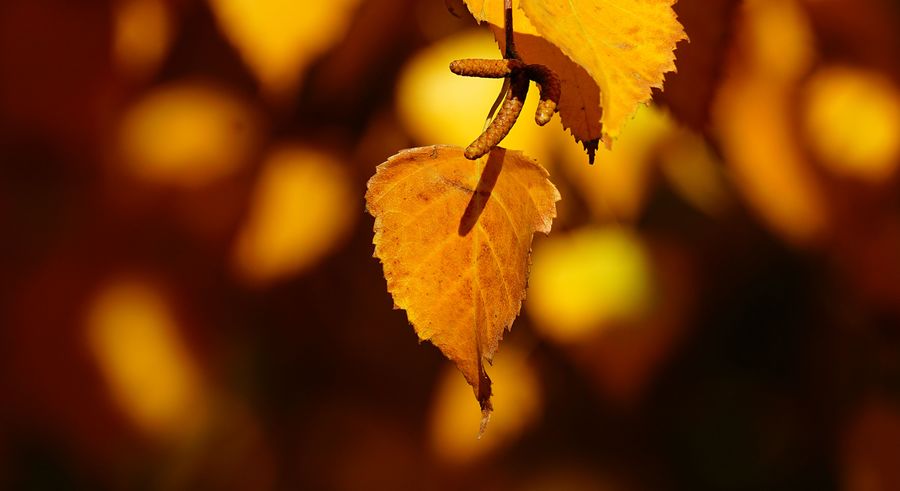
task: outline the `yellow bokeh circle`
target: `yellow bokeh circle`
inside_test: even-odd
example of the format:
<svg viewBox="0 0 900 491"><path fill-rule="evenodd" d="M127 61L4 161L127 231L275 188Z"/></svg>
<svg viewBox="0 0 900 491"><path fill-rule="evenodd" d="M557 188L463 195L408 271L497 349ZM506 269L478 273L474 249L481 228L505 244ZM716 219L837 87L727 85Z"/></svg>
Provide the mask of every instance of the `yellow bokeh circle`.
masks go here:
<svg viewBox="0 0 900 491"><path fill-rule="evenodd" d="M260 130L259 117L251 106L227 91L214 86L195 82L185 82L162 87L151 92L128 109L123 116L119 131L120 164L135 177L151 183L191 188L204 185L231 174L245 164L259 140Z"/></svg>
<svg viewBox="0 0 900 491"><path fill-rule="evenodd" d="M641 239L628 229L618 227L582 229L568 236L563 235L551 236L535 249L526 306L538 330L549 338L562 343L576 342L615 323L639 320L652 309L654 284L651 259Z"/></svg>
<svg viewBox="0 0 900 491"><path fill-rule="evenodd" d="M853 68L836 66L821 69L814 74L806 87L803 122L806 139L821 163L834 174L874 182L882 181L890 177L897 165L900 154L900 94L893 83L879 74Z"/></svg>

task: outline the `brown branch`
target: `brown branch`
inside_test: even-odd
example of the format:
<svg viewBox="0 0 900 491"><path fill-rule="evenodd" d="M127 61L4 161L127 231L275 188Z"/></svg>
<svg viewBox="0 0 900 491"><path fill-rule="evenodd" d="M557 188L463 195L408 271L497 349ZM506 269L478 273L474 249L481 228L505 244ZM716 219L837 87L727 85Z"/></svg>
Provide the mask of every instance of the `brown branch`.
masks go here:
<svg viewBox="0 0 900 491"><path fill-rule="evenodd" d="M512 0L505 0L504 9L504 20L505 40L506 48L504 57L507 59L519 59L519 57L515 47L514 36Z"/></svg>

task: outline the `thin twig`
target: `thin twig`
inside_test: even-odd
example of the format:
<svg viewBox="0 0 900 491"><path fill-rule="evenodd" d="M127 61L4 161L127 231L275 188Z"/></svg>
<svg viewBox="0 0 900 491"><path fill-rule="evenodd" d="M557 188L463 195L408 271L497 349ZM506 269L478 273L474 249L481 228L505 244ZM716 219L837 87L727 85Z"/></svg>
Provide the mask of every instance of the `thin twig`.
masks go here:
<svg viewBox="0 0 900 491"><path fill-rule="evenodd" d="M512 4L512 0L505 0L504 9L504 24L506 45L505 58L510 59L518 59L519 57L516 51L514 40L513 15Z"/></svg>

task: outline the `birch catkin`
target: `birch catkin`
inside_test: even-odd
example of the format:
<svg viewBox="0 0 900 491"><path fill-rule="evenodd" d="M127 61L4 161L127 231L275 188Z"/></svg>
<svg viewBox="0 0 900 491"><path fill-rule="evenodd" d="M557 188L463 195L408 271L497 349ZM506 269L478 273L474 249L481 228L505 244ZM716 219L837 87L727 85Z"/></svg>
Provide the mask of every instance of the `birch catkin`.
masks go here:
<svg viewBox="0 0 900 491"><path fill-rule="evenodd" d="M520 114L526 98L530 81L523 71L519 70L510 76L510 86L503 104L493 120L485 131L473 142L467 147L464 154L467 159L474 160L486 154L508 134Z"/></svg>
<svg viewBox="0 0 900 491"><path fill-rule="evenodd" d="M484 132L465 149L465 157L474 160L486 154L508 134L522 110L528 92L530 81L535 81L540 90L540 98L535 115L535 121L541 127L551 120L553 114L557 112L561 91L560 81L553 71L544 65L527 64L515 57L502 59L462 59L451 62L449 68L454 74L471 77L492 78L509 78L509 83L502 106Z"/></svg>
<svg viewBox="0 0 900 491"><path fill-rule="evenodd" d="M509 59L462 59L451 62L450 69L454 74L471 77L490 78L502 78L510 76L513 72L521 70L525 67L525 64L519 60Z"/></svg>
<svg viewBox="0 0 900 491"><path fill-rule="evenodd" d="M561 93L560 81L553 71L543 65L532 64L525 67L528 78L536 82L540 89L540 101L538 104L535 116L536 123L540 126L547 124L551 119L553 114L558 111L558 106Z"/></svg>

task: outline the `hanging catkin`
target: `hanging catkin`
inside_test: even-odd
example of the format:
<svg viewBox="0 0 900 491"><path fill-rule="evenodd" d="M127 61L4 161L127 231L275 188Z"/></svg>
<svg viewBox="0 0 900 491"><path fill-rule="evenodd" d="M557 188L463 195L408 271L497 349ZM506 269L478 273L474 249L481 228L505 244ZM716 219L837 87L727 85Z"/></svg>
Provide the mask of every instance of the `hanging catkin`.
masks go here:
<svg viewBox="0 0 900 491"><path fill-rule="evenodd" d="M528 78L536 82L540 89L540 101L536 110L535 119L536 123L540 126L547 124L558 109L559 100L561 95L560 81L553 71L543 65L532 64L524 67Z"/></svg>
<svg viewBox="0 0 900 491"><path fill-rule="evenodd" d="M522 110L532 79L540 88L540 98L535 115L535 122L541 126L547 124L557 110L561 93L560 81L553 71L544 65L526 64L516 57L501 59L462 59L451 62L449 68L454 74L471 77L492 78L508 78L509 82L502 106L484 132L466 148L465 155L467 159L473 160L485 155L508 134Z"/></svg>
<svg viewBox="0 0 900 491"><path fill-rule="evenodd" d="M523 71L517 70L510 78L510 85L503 104L493 120L484 132L473 142L467 147L464 154L467 159L474 160L486 154L508 134L521 112L529 87L529 80Z"/></svg>

